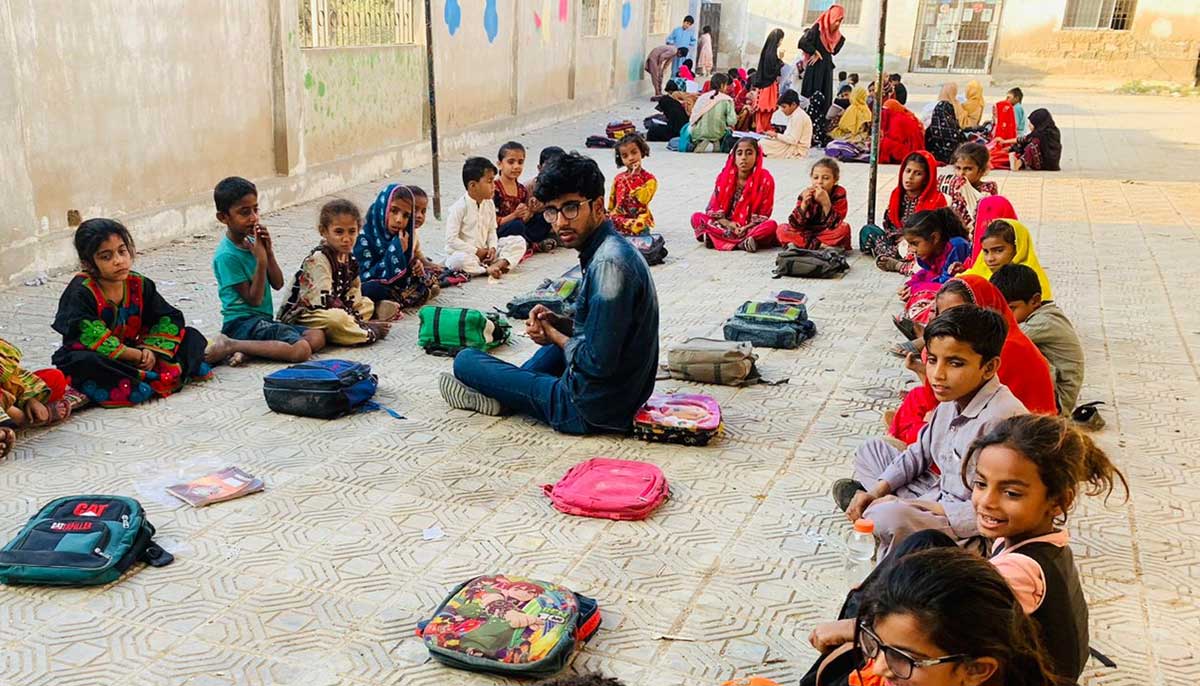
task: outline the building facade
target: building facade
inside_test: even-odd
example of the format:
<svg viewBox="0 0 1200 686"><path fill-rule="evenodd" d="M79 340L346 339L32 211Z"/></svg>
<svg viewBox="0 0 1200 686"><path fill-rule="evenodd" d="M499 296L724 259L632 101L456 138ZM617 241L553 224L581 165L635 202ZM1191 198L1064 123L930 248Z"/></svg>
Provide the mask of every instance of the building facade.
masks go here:
<svg viewBox="0 0 1200 686"><path fill-rule="evenodd" d="M141 248L213 228L212 186L224 176L241 175L259 184L264 209L273 210L423 164L429 160L428 69L423 0L162 0L157 2L0 0L0 273L0 286L39 272L71 268L75 261L71 238L79 217L110 216L127 223ZM433 57L442 150L452 155L502 135L513 135L647 92L644 59L687 11L687 0L432 0Z"/></svg>
<svg viewBox="0 0 1200 686"><path fill-rule="evenodd" d="M1200 2L1179 0L890 0L888 4L885 68L890 71L990 75L995 82L1079 82L1102 88L1134 81L1195 85L1200 67ZM722 34L720 49L723 64L753 64L766 34L777 26L787 33L784 44L793 54L799 36L833 0L721 0ZM836 63L850 70L873 72L880 15L880 0L840 0L848 15L842 29L848 41Z"/></svg>

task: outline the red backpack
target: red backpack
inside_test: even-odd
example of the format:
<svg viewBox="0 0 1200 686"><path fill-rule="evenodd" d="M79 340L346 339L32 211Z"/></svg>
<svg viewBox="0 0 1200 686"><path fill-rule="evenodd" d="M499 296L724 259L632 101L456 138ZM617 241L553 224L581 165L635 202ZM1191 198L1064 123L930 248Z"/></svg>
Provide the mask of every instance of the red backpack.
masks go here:
<svg viewBox="0 0 1200 686"><path fill-rule="evenodd" d="M618 520L643 520L667 498L669 490L665 477L658 467L650 463L603 458L593 458L573 466L556 485L543 485L543 492L551 498L553 506L560 511L568 514Z"/></svg>

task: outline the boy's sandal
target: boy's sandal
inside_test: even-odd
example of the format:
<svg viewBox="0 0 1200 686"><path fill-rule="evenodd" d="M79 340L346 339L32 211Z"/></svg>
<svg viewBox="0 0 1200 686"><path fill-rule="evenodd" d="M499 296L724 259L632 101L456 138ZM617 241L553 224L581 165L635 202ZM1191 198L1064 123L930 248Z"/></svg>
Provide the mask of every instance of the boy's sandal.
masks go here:
<svg viewBox="0 0 1200 686"><path fill-rule="evenodd" d="M915 324L912 320L906 317L893 316L892 321L896 328L910 341L914 340L918 337Z"/></svg>
<svg viewBox="0 0 1200 686"><path fill-rule="evenodd" d="M920 352L914 340L904 341L904 342L892 345L889 349L889 353L900 358L905 358L910 354L919 356Z"/></svg>
<svg viewBox="0 0 1200 686"><path fill-rule="evenodd" d="M15 446L17 437L16 433L13 429L6 427L0 427L0 458L5 458L11 453Z"/></svg>
<svg viewBox="0 0 1200 686"><path fill-rule="evenodd" d="M1105 426L1106 422L1099 411L1099 406L1106 404L1102 401L1094 401L1075 408L1071 415L1074 422L1084 428L1094 431L1099 430Z"/></svg>

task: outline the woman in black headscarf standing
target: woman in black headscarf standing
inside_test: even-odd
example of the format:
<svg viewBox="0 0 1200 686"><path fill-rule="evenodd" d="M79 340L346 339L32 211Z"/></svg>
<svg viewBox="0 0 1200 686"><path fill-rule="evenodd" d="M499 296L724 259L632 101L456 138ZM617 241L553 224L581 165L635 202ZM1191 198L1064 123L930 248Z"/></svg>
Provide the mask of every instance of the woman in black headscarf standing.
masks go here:
<svg viewBox="0 0 1200 686"><path fill-rule="evenodd" d="M753 86L758 89L758 97L756 103L755 130L760 133L771 130L771 117L776 109L779 93L779 80L784 62L779 55L780 43L784 36L783 29L776 28L769 33L762 49L754 79Z"/></svg>
<svg viewBox="0 0 1200 686"><path fill-rule="evenodd" d="M838 53L846 41L839 31L846 11L841 5L835 4L829 7L803 35L798 42L799 49L803 51L805 65L800 93L809 100L808 114L814 125L813 146L822 147L828 142L826 117L834 96L833 89L835 65L831 57Z"/></svg>

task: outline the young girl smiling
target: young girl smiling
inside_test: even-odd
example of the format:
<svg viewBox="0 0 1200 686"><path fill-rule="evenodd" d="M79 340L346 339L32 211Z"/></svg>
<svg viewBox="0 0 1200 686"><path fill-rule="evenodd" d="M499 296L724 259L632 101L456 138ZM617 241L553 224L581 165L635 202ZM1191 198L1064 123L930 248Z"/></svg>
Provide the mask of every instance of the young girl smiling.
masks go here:
<svg viewBox="0 0 1200 686"><path fill-rule="evenodd" d="M617 145L614 152L618 168L624 167L625 171L618 173L614 179L608 205L609 216L616 230L625 235L648 233L654 228L654 220L649 205L657 190L657 179L641 165L650 152L649 146L641 136L635 133L625 136Z"/></svg>

